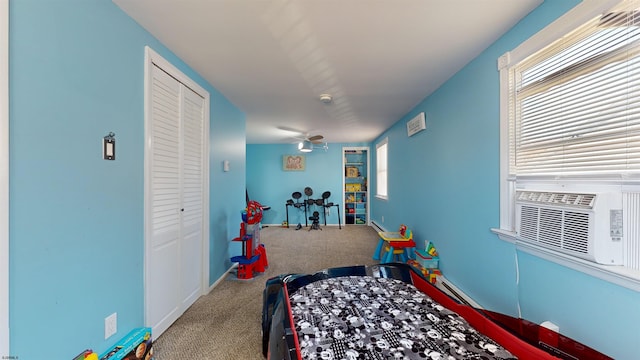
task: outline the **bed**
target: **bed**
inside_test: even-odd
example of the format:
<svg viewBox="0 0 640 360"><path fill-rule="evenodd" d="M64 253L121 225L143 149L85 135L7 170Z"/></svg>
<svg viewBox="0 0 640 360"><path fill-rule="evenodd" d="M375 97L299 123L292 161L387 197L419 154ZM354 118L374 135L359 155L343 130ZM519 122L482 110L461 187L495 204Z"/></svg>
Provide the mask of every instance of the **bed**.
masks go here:
<svg viewBox="0 0 640 360"><path fill-rule="evenodd" d="M533 323L492 312L472 308L455 300L430 283L414 268L406 264L392 263L372 266L357 266L327 269L314 274L285 274L267 280L263 295L262 334L263 353L269 359L354 359L534 359L611 359L601 353Z"/></svg>

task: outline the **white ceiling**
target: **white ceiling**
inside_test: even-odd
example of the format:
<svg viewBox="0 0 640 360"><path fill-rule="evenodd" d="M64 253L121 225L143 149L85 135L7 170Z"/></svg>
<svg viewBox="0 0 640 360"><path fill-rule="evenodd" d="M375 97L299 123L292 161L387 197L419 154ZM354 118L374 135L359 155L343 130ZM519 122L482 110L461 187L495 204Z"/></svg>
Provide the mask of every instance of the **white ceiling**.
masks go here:
<svg viewBox="0 0 640 360"><path fill-rule="evenodd" d="M188 64L246 114L247 128L247 143L291 143L297 133L322 134L327 142L365 142L373 140L497 39L539 4L542 0L222 0L112 0L122 9ZM321 102L318 97L324 93L332 94L334 101L328 105Z"/></svg>

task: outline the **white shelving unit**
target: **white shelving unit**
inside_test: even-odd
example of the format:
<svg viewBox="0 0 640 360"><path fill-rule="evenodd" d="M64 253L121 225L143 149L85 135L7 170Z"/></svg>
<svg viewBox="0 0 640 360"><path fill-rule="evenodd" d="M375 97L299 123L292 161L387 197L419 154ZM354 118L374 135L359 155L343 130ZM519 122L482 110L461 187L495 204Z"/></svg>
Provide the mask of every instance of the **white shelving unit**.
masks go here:
<svg viewBox="0 0 640 360"><path fill-rule="evenodd" d="M343 185L344 223L348 225L369 225L369 211L368 204L369 194L368 190L369 168L369 147L343 147Z"/></svg>

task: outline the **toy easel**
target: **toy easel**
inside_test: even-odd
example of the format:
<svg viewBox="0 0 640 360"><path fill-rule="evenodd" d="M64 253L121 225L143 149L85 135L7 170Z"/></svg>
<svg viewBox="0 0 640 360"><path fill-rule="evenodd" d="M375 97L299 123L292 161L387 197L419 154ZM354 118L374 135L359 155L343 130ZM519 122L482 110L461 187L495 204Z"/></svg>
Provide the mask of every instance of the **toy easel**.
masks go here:
<svg viewBox="0 0 640 360"><path fill-rule="evenodd" d="M244 280L253 279L254 273L263 273L268 265L265 246L260 243L260 222L262 218L262 207L257 201L249 201L246 209L242 213L242 222L240 226L240 236L233 239L233 241L242 241L242 255L232 257L230 262L238 262L237 278Z"/></svg>

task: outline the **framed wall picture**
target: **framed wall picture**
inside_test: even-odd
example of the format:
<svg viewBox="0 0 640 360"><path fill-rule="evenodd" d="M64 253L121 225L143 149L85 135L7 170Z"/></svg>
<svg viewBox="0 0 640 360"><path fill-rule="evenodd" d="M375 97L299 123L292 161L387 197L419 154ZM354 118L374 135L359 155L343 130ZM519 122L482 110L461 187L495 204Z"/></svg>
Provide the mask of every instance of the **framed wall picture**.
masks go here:
<svg viewBox="0 0 640 360"><path fill-rule="evenodd" d="M283 171L305 171L305 156L296 154L297 155L283 155Z"/></svg>

